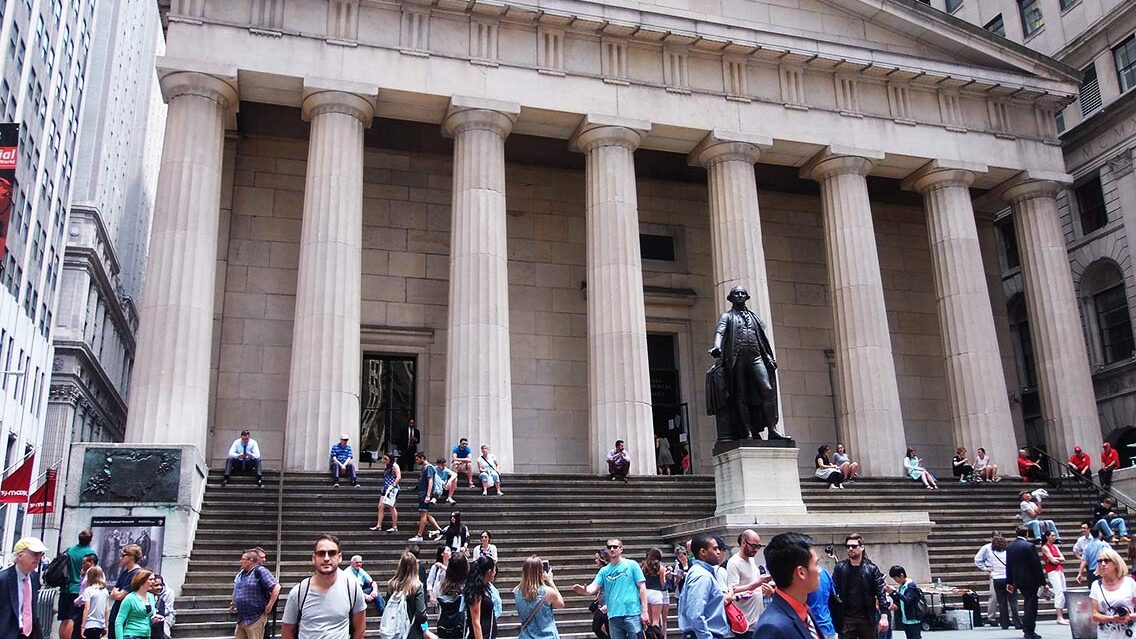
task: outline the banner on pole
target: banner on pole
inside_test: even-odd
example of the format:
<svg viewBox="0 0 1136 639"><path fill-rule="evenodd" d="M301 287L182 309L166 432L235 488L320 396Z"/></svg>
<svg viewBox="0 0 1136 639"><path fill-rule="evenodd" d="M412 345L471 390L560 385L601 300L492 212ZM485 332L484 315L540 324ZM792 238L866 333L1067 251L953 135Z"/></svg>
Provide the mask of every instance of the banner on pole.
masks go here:
<svg viewBox="0 0 1136 639"><path fill-rule="evenodd" d="M1 123L0 128L0 261L5 254L9 223L17 190L16 173L18 153L19 123Z"/></svg>
<svg viewBox="0 0 1136 639"><path fill-rule="evenodd" d="M34 453L25 458L21 466L0 482L0 503L28 503L30 486L35 457Z"/></svg>
<svg viewBox="0 0 1136 639"><path fill-rule="evenodd" d="M27 510L27 514L46 514L53 513L54 509L54 498L56 490L56 481L57 469L47 469L45 483L30 495Z"/></svg>

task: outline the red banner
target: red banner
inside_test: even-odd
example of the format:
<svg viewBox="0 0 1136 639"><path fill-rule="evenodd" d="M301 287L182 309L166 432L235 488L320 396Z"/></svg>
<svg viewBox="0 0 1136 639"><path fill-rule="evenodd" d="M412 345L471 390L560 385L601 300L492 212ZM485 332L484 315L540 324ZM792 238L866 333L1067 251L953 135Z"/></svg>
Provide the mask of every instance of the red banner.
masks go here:
<svg viewBox="0 0 1136 639"><path fill-rule="evenodd" d="M34 453L26 458L22 465L0 483L0 503L26 503L29 499L29 492L35 456Z"/></svg>
<svg viewBox="0 0 1136 639"><path fill-rule="evenodd" d="M47 469L45 483L33 492L30 497L28 503L27 514L47 514L54 512L54 498L56 490L56 481L57 469Z"/></svg>
<svg viewBox="0 0 1136 639"><path fill-rule="evenodd" d="M6 124L0 124L0 262L4 258L8 233L8 228L16 192L16 170L18 154L19 124Z"/></svg>

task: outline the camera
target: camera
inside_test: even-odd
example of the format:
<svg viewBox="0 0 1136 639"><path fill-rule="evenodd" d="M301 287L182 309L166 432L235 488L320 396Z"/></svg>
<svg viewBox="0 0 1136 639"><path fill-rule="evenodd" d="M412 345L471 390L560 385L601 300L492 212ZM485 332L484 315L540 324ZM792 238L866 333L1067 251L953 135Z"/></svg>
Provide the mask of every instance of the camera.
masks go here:
<svg viewBox="0 0 1136 639"><path fill-rule="evenodd" d="M835 558L835 554L834 549L832 545L829 545L824 548L824 552L827 557Z"/></svg>
<svg viewBox="0 0 1136 639"><path fill-rule="evenodd" d="M550 565L549 561L545 560L542 560L541 565L542 563L542 569L544 574L550 574L551 572Z"/></svg>

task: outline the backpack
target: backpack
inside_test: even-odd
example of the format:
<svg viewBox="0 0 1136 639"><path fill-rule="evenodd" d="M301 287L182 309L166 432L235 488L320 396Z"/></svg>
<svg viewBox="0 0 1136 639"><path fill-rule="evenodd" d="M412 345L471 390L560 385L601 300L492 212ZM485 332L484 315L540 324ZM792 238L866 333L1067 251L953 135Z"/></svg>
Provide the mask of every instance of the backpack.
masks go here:
<svg viewBox="0 0 1136 639"><path fill-rule="evenodd" d="M43 583L49 587L55 587L60 588L68 586L71 580L71 565L70 558L65 551L56 556L48 565L44 571L43 576Z"/></svg>
<svg viewBox="0 0 1136 639"><path fill-rule="evenodd" d="M300 598L295 625L295 630L298 637L302 617L304 604L310 589L310 584L311 578L306 578L296 587L300 589ZM350 602L348 618L349 618L349 636L354 636L354 613L352 612L357 602L360 588L358 580L351 576L350 579L354 586L347 588L352 591L349 596ZM341 571L339 577L347 576Z"/></svg>
<svg viewBox="0 0 1136 639"><path fill-rule="evenodd" d="M465 616L461 609L462 600L460 595L451 597L438 596L438 601L440 612L436 629L436 635L442 639L461 639L465 632Z"/></svg>
<svg viewBox="0 0 1136 639"><path fill-rule="evenodd" d="M393 593L388 600L379 624L379 635L381 639L405 639L409 634L411 626L411 621L407 611L408 603L402 590Z"/></svg>
<svg viewBox="0 0 1136 639"><path fill-rule="evenodd" d="M923 592L914 583L910 586L916 590L917 596L914 605L914 619L920 621L927 619L929 611L929 607Z"/></svg>

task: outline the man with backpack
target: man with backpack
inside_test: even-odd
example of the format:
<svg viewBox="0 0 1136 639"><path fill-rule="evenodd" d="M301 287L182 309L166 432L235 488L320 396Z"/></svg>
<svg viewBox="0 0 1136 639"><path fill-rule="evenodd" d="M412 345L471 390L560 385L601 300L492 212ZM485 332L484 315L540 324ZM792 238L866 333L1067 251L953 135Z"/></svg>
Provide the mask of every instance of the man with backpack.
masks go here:
<svg viewBox="0 0 1136 639"><path fill-rule="evenodd" d="M317 538L312 556L312 561L316 571L314 575L303 580L289 592L283 615L281 633L283 639L364 639L367 602L358 580L340 570L341 552L338 538L325 533Z"/></svg>
<svg viewBox="0 0 1136 639"><path fill-rule="evenodd" d="M848 558L837 563L833 575L836 591L844 605L844 616L843 627L838 629L841 639L876 639L877 632L882 633L889 631L888 611L889 603L885 590L882 571L866 556L861 534L853 533L847 536L845 543Z"/></svg>
<svg viewBox="0 0 1136 639"><path fill-rule="evenodd" d="M243 553L240 560L240 570L234 582L230 612L236 615L235 639L263 639L267 618L275 606L281 587L270 571L259 563L259 557L255 550L248 550Z"/></svg>
<svg viewBox="0 0 1136 639"><path fill-rule="evenodd" d="M437 472L436 468L427 462L426 453L419 451L416 455L414 462L423 466L416 489L417 494L419 518L417 534L408 540L409 543L420 543L424 541L423 535L425 531L427 520L434 528L429 535L433 538L441 535L441 528L429 511L432 504L436 502L435 492L438 485Z"/></svg>
<svg viewBox="0 0 1136 639"><path fill-rule="evenodd" d="M927 605L923 593L913 581L907 578L905 569L899 565L893 565L889 571L889 576L896 582L897 586L892 596L894 601L888 608L897 614L897 624L904 632L907 639L921 639L922 623L927 611Z"/></svg>
<svg viewBox="0 0 1136 639"><path fill-rule="evenodd" d="M58 555L44 570L44 581L47 586L60 588L60 593L57 618L60 622L59 633L60 639L71 639L76 619L74 602L79 593L79 586L82 579L82 563L85 556L93 553L90 544L93 535L90 530L82 530L78 536L78 543Z"/></svg>

